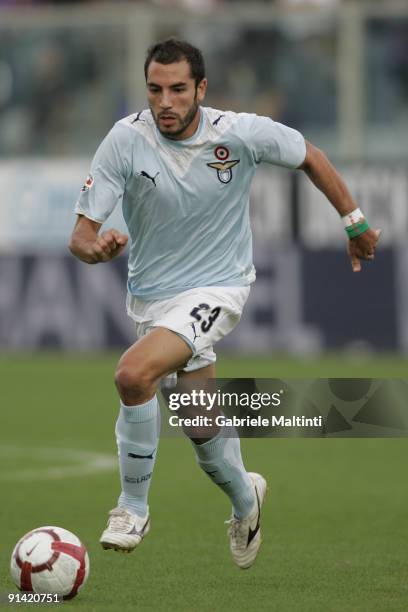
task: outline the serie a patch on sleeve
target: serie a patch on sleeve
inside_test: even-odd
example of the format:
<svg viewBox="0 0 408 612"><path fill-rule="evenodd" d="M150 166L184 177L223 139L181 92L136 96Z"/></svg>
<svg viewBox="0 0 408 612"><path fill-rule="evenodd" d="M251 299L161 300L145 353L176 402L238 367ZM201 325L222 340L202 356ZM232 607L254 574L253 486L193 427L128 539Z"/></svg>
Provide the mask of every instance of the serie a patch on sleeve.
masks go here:
<svg viewBox="0 0 408 612"><path fill-rule="evenodd" d="M89 191L92 187L94 183L94 179L91 174L89 174L81 190L83 192Z"/></svg>

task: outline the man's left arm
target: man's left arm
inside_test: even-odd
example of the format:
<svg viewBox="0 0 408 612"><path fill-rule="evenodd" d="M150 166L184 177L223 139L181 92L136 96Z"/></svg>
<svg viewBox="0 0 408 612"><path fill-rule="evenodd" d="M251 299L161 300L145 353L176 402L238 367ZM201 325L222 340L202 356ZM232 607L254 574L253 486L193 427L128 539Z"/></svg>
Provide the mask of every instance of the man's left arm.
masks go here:
<svg viewBox="0 0 408 612"><path fill-rule="evenodd" d="M376 247L382 230L369 228L365 219L351 195L343 179L322 151L310 143L306 141L306 157L299 169L303 170L314 184L328 199L343 219L349 239L348 246L348 253L350 257L353 271L358 273L361 269L361 260L373 260Z"/></svg>

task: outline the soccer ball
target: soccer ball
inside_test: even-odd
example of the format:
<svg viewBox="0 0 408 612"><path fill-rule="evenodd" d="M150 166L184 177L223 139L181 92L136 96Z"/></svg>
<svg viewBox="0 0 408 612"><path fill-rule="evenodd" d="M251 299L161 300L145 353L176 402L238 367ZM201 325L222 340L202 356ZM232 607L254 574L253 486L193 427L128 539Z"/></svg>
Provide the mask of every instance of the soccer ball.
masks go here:
<svg viewBox="0 0 408 612"><path fill-rule="evenodd" d="M11 577L20 591L58 595L66 599L70 599L74 597L87 580L89 572L89 559L86 549L78 538L68 530L53 526L46 526L32 530L21 538L14 548L11 558Z"/></svg>

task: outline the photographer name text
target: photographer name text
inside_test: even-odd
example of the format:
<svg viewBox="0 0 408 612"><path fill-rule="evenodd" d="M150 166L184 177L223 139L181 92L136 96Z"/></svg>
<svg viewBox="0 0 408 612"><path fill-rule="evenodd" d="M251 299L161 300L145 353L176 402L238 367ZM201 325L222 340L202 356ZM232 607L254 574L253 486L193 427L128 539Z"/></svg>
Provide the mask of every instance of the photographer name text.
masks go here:
<svg viewBox="0 0 408 612"><path fill-rule="evenodd" d="M297 416L285 417L283 414L278 416L274 415L267 417L261 415L240 417L236 416L228 417L224 415L219 415L215 417L211 417L206 415L199 415L192 417L181 417L172 414L169 418L169 424L173 427L210 427L214 425L232 427L282 427L286 428L293 427L323 427L323 417L319 416L311 418L303 416Z"/></svg>

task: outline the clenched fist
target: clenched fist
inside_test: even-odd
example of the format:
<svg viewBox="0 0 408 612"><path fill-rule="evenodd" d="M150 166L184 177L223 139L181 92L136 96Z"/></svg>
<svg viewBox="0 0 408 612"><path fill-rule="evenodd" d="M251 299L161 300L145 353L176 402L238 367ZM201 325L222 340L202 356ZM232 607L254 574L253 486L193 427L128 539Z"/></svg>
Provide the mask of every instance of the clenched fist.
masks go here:
<svg viewBox="0 0 408 612"><path fill-rule="evenodd" d="M95 262L107 262L121 254L125 247L128 241L128 236L115 229L110 229L97 235L94 243L90 245L90 255L94 260Z"/></svg>
<svg viewBox="0 0 408 612"><path fill-rule="evenodd" d="M368 230L356 237L349 240L348 245L348 255L350 255L353 272L361 272L361 260L365 260L370 261L374 259L375 250L381 233L381 229L368 229Z"/></svg>

